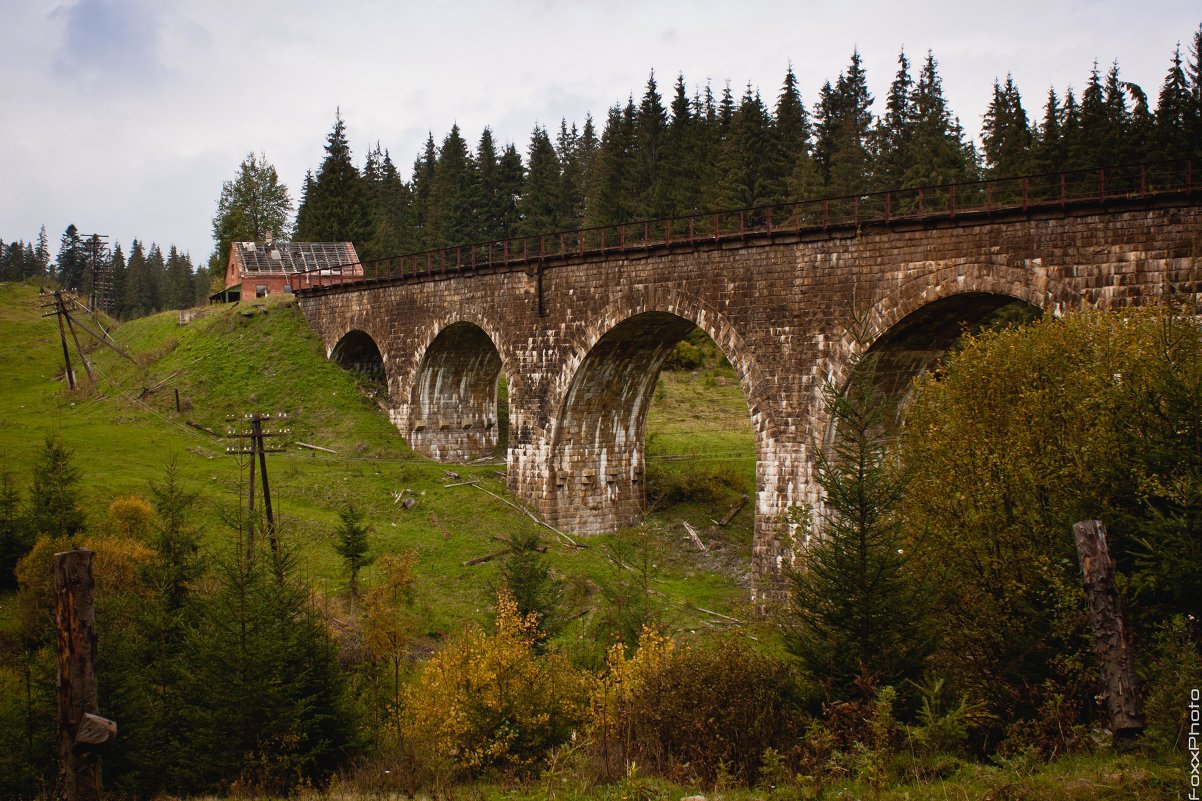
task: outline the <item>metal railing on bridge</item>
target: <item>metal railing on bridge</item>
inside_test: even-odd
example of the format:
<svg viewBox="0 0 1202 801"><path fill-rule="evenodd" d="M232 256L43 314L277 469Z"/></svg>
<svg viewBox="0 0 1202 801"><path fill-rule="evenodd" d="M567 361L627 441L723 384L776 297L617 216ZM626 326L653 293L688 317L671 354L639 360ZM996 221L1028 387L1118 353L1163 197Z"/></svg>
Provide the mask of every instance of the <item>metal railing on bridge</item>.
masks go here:
<svg viewBox="0 0 1202 801"><path fill-rule="evenodd" d="M569 259L605 258L678 247L724 245L788 236L816 238L840 236L866 227L983 217L1008 212L1104 205L1112 203L1194 193L1202 189L1194 180L1192 160L1179 160L974 181L868 193L648 220L467 244L295 274L292 285L296 291L388 280L418 279L452 274L519 267Z"/></svg>

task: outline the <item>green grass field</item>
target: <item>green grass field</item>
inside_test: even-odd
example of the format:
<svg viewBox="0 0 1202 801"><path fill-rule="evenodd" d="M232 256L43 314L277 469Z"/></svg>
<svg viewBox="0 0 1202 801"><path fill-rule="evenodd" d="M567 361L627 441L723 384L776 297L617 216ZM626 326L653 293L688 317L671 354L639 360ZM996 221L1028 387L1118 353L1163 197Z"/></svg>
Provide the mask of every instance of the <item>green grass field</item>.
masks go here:
<svg viewBox="0 0 1202 801"><path fill-rule="evenodd" d="M189 489L200 494L199 513L211 546L232 542L235 535L223 521L245 502L244 469L224 450L232 441L194 428L190 422L224 434L229 416L287 411L288 440L333 449L333 454L293 447L268 457L272 497L303 570L322 591L341 594L347 581L332 545L338 511L351 501L366 513L372 528L372 553L416 550L419 600L428 611L431 630L446 631L488 616L496 583L497 561L464 568L462 562L500 549L492 537L538 526L524 515L471 486L447 487L446 467L504 495L503 463L444 467L415 454L353 376L330 362L290 297L271 298L265 307L208 307L183 326L178 313L164 313L109 328L116 345L134 358L133 364L81 332L98 380L90 386L72 346L80 388L70 393L63 380L62 350L54 317L45 318L36 287L0 283L0 466L12 471L23 489L47 435L60 436L72 449L91 526L102 526L111 499L130 494L145 495L172 460ZM696 606L738 617L745 611L754 502L748 504L702 555L688 542L681 519L704 529L754 486L754 444L746 403L728 366L690 372L664 372L649 417L648 451L654 497L656 476L668 489L701 475L702 488L673 503L654 503L646 535L657 551L655 588L661 595L667 623L680 630L717 625L723 619L696 611ZM583 551L561 547L550 532L538 528L551 541L550 562L571 588L572 613L600 605L598 588L620 572L610 554L616 542L632 539L630 532L591 538ZM397 504L394 494L409 489L419 501L410 511Z"/></svg>

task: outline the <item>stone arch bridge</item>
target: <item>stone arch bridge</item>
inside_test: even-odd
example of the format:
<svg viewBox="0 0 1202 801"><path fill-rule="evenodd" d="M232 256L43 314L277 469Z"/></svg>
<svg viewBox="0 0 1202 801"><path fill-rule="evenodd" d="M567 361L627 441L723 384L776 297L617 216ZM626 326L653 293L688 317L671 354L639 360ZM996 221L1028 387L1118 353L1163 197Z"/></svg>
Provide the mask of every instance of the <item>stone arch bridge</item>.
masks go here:
<svg viewBox="0 0 1202 801"><path fill-rule="evenodd" d="M363 278L314 273L297 282L300 307L334 359L386 377L391 418L414 450L439 461L464 461L491 453L498 439L497 377L504 374L509 390L508 487L558 528L581 534L601 533L639 521L645 500L644 427L658 372L675 344L696 325L712 338L737 372L755 433L756 483L753 594L768 594L807 533L790 530L789 507L816 500L812 459L829 426L821 396L824 385L844 385L851 359L864 347L879 351L895 390L934 361L968 323L1016 299L1053 312L1085 305L1120 307L1202 290L1202 197L1188 162L892 192L471 245L368 264Z"/></svg>

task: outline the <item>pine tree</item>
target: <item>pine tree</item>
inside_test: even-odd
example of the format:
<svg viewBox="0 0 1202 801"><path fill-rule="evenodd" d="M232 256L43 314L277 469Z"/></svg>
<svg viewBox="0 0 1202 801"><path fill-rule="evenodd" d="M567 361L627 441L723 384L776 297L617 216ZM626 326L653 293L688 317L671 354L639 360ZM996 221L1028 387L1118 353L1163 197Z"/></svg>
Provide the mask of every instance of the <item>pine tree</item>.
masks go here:
<svg viewBox="0 0 1202 801"><path fill-rule="evenodd" d="M485 127L477 146L475 158L480 184L480 200L481 204L478 225L480 240L492 241L502 238L503 193L500 174L500 163L490 128Z"/></svg>
<svg viewBox="0 0 1202 801"><path fill-rule="evenodd" d="M893 685L919 677L934 642L924 623L927 615L925 596L907 568L896 510L906 482L888 455L885 429L891 406L875 386L876 358L868 355L853 366L852 379L844 393L829 385L825 392L826 407L836 427L836 441L829 451L818 449L816 478L824 493L821 538L803 553L801 568L791 575L794 622L787 633L787 646L831 700L849 700L867 686Z"/></svg>
<svg viewBox="0 0 1202 801"><path fill-rule="evenodd" d="M127 279L127 265L120 243L115 243L110 263L109 284L109 291L104 311L110 315L119 318L124 305L125 291Z"/></svg>
<svg viewBox="0 0 1202 801"><path fill-rule="evenodd" d="M56 537L72 537L81 532L85 525L85 517L79 502L77 486L80 478L79 470L72 464L73 452L56 436L47 436L39 460L34 466L29 496L27 517L29 529L32 533Z"/></svg>

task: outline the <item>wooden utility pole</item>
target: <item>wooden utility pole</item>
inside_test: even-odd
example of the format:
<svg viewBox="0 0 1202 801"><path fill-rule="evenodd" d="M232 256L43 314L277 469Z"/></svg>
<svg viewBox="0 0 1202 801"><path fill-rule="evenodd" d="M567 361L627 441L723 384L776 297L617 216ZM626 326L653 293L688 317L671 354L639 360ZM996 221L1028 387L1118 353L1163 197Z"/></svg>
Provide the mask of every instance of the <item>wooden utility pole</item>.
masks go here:
<svg viewBox="0 0 1202 801"><path fill-rule="evenodd" d="M96 638L93 600L94 582L91 567L93 551L82 549L55 554L55 617L58 659L58 678L60 791L67 801L98 801L101 791L101 765L99 753L116 738L116 724L97 715L97 689L94 668Z"/></svg>
<svg viewBox="0 0 1202 801"><path fill-rule="evenodd" d="M1106 539L1106 529L1101 521L1089 520L1074 524L1073 531L1082 571L1091 624L1094 635L1110 729L1116 740L1127 739L1143 731L1145 722L1135 671L1131 631L1126 623L1115 582L1114 565Z"/></svg>
<svg viewBox="0 0 1202 801"><path fill-rule="evenodd" d="M260 474L269 542L274 555L279 556L279 544L273 509L271 501L266 459L266 454L282 452L284 448L265 448L265 438L279 436L289 433L287 429L264 431L262 423L266 420L278 419L282 420L287 418L286 412L275 415L248 414L243 417L249 424L249 430L227 431L227 436L238 439L249 439L249 446L230 447L226 449L227 454L242 455L249 455L250 461L247 502L249 520L248 525L247 557L253 553L254 534L256 525L255 508L256 488L256 466Z"/></svg>

